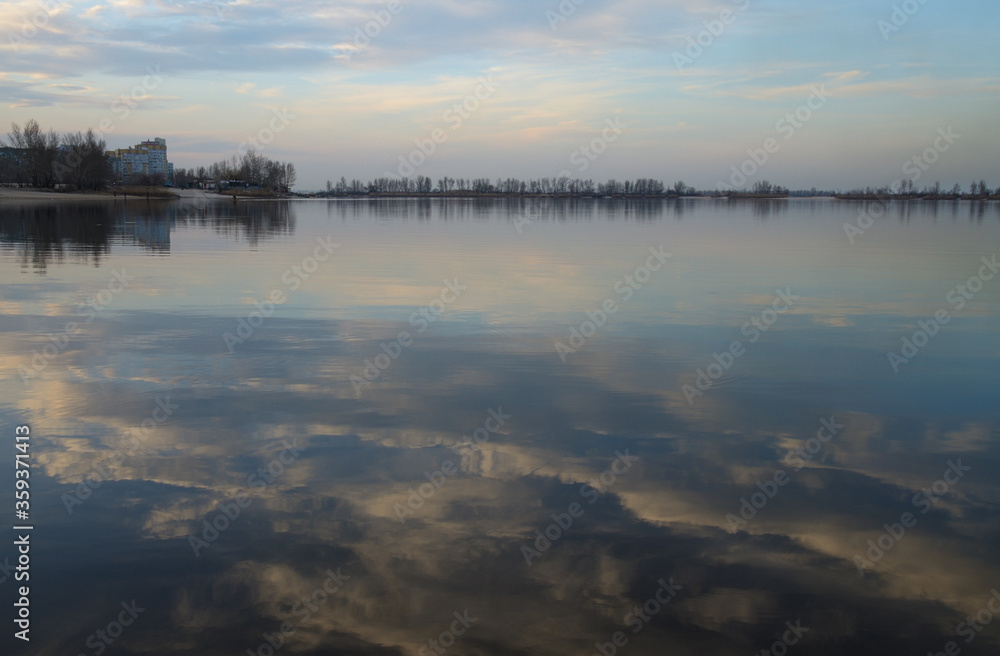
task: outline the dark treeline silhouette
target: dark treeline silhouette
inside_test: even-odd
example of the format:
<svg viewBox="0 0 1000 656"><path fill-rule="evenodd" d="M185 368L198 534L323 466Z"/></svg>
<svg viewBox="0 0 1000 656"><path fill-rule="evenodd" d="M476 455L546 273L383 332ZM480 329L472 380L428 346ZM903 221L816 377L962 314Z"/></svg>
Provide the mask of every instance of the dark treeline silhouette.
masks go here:
<svg viewBox="0 0 1000 656"><path fill-rule="evenodd" d="M253 148L249 148L240 156L233 155L230 159L217 162L207 166L175 169L174 180L176 186L183 188L211 186L216 189L236 186L247 188L259 188L271 191L289 192L296 182L297 176L294 164L271 160L259 153Z"/></svg>
<svg viewBox="0 0 1000 656"><path fill-rule="evenodd" d="M566 177L522 180L513 178L491 180L487 178L454 178L446 176L434 181L425 175L412 178L382 177L366 182L355 179L349 182L342 176L338 182L327 181L325 196L338 196L389 194L491 195L540 195L674 197L685 195L697 195L701 193L679 181L671 188L667 188L662 181L646 178L619 181L612 179L600 184L591 179L584 180Z"/></svg>
<svg viewBox="0 0 1000 656"><path fill-rule="evenodd" d="M940 182L936 182L932 185L925 185L922 189L918 189L912 180L903 180L897 189L889 186L857 188L845 194L834 194L839 197L846 198L872 198L893 197L939 199L986 199L1000 196L1000 186L993 190L988 186L985 180L971 182L967 191L963 192L961 185L957 183L950 189L945 189Z"/></svg>
<svg viewBox="0 0 1000 656"><path fill-rule="evenodd" d="M58 185L74 189L100 190L104 188L113 177L113 169L106 155L106 143L91 130L61 135L51 130L45 133L35 120L29 120L23 128L14 122L6 140L0 138L0 184L15 184L19 187L53 188Z"/></svg>
<svg viewBox="0 0 1000 656"><path fill-rule="evenodd" d="M60 134L52 130L43 131L38 122L32 118L23 127L14 122L6 138L0 138L0 185L49 189L58 187L69 190L102 190L115 181L115 172L109 156L106 142L93 131ZM237 156L204 167L176 170L173 184L184 187L192 186L197 181L212 181L216 188L233 185L288 192L297 180L294 164L271 160L252 148ZM163 174L136 173L128 177L125 183L149 186L160 186L169 182Z"/></svg>
<svg viewBox="0 0 1000 656"><path fill-rule="evenodd" d="M515 178L458 178L444 177L434 180L424 175L414 178L380 177L366 182L358 179L347 180L344 176L337 182L327 180L326 189L315 195L323 197L397 195L471 196L534 196L667 198L690 197L770 198L830 196L846 198L884 197L953 199L962 198L988 198L1000 194L1000 188L991 191L984 180L973 183L965 194L957 183L950 191L944 191L939 182L918 191L912 181L906 181L893 191L889 186L860 188L846 193L836 190L792 190L765 180L757 181L747 189L713 190L699 190L680 180L668 188L662 181L646 178L631 180L612 179L602 183L566 177L522 180Z"/></svg>

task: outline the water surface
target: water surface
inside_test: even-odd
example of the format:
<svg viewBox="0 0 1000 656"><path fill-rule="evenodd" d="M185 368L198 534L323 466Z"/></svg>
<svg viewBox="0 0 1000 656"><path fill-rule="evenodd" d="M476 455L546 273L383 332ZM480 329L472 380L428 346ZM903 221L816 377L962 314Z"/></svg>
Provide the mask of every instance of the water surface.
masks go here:
<svg viewBox="0 0 1000 656"><path fill-rule="evenodd" d="M1000 587L998 503L1000 278L987 265L1000 243L1000 211L995 203L896 203L860 235L844 231L867 206L825 199L746 203L708 200L519 202L418 200L192 204L6 204L0 207L0 417L10 439L0 455L0 489L11 504L14 425L32 427L32 615L31 654L262 654L408 654L750 654L937 653L952 639L964 653L995 653L1000 627L970 623ZM103 636L133 599L142 612L109 643ZM15 581L0 571L6 613L15 599ZM901 363L903 337L922 345ZM0 557L14 564L16 551L7 539Z"/></svg>

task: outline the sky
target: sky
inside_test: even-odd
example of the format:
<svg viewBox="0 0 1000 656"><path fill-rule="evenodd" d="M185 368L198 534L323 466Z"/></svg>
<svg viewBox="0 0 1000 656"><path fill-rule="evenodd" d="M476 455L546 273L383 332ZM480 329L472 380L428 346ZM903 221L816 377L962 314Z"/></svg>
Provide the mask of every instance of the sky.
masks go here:
<svg viewBox="0 0 1000 656"><path fill-rule="evenodd" d="M844 189L910 179L919 187L939 181L948 188L984 178L993 188L1000 184L995 155L1000 144L1000 41L995 38L1000 5L983 0L821 1L815 0L409 0L323 2L316 0L202 0L14 1L0 3L0 127L33 119L58 132L97 129L113 149L162 136L175 167L206 165L254 146L268 157L296 164L299 190L320 189L329 180L391 176L511 177L652 178L708 189L742 187L764 179L791 188Z"/></svg>

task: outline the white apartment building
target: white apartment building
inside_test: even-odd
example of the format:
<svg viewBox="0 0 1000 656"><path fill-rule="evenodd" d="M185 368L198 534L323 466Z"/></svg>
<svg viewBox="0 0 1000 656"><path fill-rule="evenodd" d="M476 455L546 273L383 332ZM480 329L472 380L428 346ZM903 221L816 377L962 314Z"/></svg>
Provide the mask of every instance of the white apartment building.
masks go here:
<svg viewBox="0 0 1000 656"><path fill-rule="evenodd" d="M134 147L114 150L106 153L111 161L117 181L122 182L128 182L133 176L146 175L152 176L157 175L162 176L163 182L170 182L172 178L173 167L167 160L167 149L166 140L161 138L155 138L151 140L143 141Z"/></svg>

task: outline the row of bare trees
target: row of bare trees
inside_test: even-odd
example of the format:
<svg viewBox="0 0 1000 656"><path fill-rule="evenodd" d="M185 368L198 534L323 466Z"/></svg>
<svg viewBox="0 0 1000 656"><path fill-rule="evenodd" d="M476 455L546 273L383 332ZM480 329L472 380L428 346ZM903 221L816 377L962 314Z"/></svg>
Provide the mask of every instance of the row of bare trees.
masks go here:
<svg viewBox="0 0 1000 656"><path fill-rule="evenodd" d="M107 143L92 131L60 134L52 130L45 132L33 118L23 126L13 123L6 139L0 138L0 184L15 184L20 187L54 188L57 184L76 189L101 190L114 180L114 170L107 156ZM288 191L296 183L297 175L294 164L271 160L252 148L238 156L196 169L179 169L175 174L175 185L184 186L196 180L228 181L273 190ZM134 184L161 185L167 182L162 174L138 174L126 182Z"/></svg>
<svg viewBox="0 0 1000 656"><path fill-rule="evenodd" d="M767 180L761 180L754 183L751 187L749 193L755 195L770 195L785 196L789 195L789 190L779 185L775 185Z"/></svg>
<svg viewBox="0 0 1000 656"><path fill-rule="evenodd" d="M747 190L715 191L700 191L680 180L668 188L659 180L644 178L620 181L612 179L602 183L565 177L532 179L525 181L513 178L491 180L486 178L460 178L442 177L435 183L426 175L414 178L382 177L365 182L358 179L348 180L342 176L337 183L328 180L326 184L326 196L382 194L447 194L452 193L471 194L606 196L674 197L687 196L766 196L770 197L840 195L840 191L815 189L792 192L789 188L763 180L756 181ZM847 195L870 196L912 196L954 198L987 198L1000 195L1000 188L991 189L984 180L973 181L965 194L959 184L947 190L939 182L919 189L912 180L905 180L897 187L869 187L853 190Z"/></svg>
<svg viewBox="0 0 1000 656"><path fill-rule="evenodd" d="M974 181L970 184L970 190L969 195L987 197L991 195L1000 195L1000 186L995 190L991 190L987 185L986 181L981 179L978 183Z"/></svg>
<svg viewBox="0 0 1000 656"><path fill-rule="evenodd" d="M513 178L491 180L487 178L460 178L442 177L434 184L431 178L424 176L413 178L382 177L366 182L355 179L349 182L342 176L338 182L327 181L326 189L327 195L353 195L387 193L460 193L517 195L542 194L633 196L677 196L697 193L681 180L668 190L661 181L647 178L621 181L613 179L603 183L566 177L532 179L525 181Z"/></svg>
<svg viewBox="0 0 1000 656"><path fill-rule="evenodd" d="M942 186L941 182L936 182L932 185L926 185L922 188L918 188L912 180L905 180L897 187L887 186L858 188L850 192L851 195L860 196L912 196L962 198L989 198L993 196L1000 196L1000 187L993 189L987 185L985 180L978 181L973 180L969 186L969 192L963 192L961 185L957 183L949 189Z"/></svg>
<svg viewBox="0 0 1000 656"><path fill-rule="evenodd" d="M6 139L0 139L0 184L15 184L21 187L27 186L43 188L50 188L60 185L78 189L101 189L112 179L113 171L105 153L107 144L91 130L61 135L52 130L43 131L38 122L32 119L23 126L13 123Z"/></svg>
<svg viewBox="0 0 1000 656"><path fill-rule="evenodd" d="M223 182L236 183L242 186L263 188L268 190L288 192L296 184L297 176L294 164L269 159L251 147L240 156L234 155L229 159L216 162L207 167L203 166L177 169L174 174L175 185L187 187L197 182L210 182L220 186Z"/></svg>

